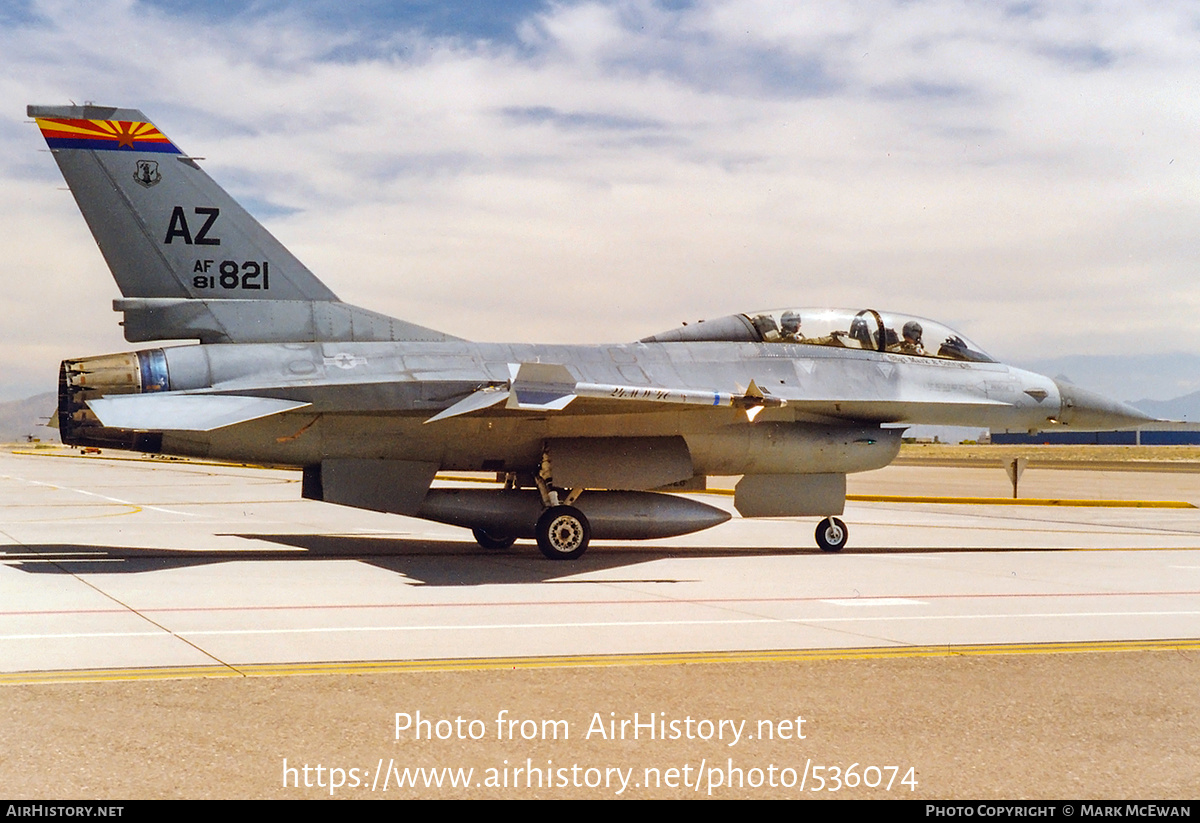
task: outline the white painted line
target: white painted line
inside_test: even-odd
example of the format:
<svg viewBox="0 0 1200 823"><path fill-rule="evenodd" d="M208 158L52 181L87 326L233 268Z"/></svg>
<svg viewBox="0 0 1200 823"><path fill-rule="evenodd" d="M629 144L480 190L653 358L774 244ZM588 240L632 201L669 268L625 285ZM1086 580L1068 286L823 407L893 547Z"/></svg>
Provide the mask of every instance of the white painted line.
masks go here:
<svg viewBox="0 0 1200 823"><path fill-rule="evenodd" d="M818 602L834 605L851 607L872 606L926 605L926 601L906 598L871 597L866 598L834 599L825 599Z"/></svg>
<svg viewBox="0 0 1200 823"><path fill-rule="evenodd" d="M41 486L57 490L64 490L98 498L112 502L165 513L194 517L199 515L192 513L137 503L85 490L12 476L4 476L5 479L13 479L34 485Z"/></svg>
<svg viewBox="0 0 1200 823"><path fill-rule="evenodd" d="M406 625L386 626L322 627L266 629L187 630L181 629L168 632L124 632L100 633L0 635L0 641L92 638L97 637L143 637L168 635L182 637L347 633L449 631L576 629L593 629L638 627L771 625L788 624L806 625L811 624L875 623L883 621L907 621L1005 620L1158 617L1192 616L1200 617L1200 610L1178 611L1042 613L1000 614L848 617L832 618L758 618L715 620L632 621L550 623L437 625L421 626Z"/></svg>

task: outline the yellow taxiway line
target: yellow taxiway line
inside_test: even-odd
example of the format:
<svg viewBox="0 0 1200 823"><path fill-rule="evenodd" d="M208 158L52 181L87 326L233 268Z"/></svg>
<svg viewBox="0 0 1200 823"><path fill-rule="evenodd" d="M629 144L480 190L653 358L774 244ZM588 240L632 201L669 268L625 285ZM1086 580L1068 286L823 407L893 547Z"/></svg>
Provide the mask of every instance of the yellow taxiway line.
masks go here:
<svg viewBox="0 0 1200 823"><path fill-rule="evenodd" d="M1021 506L1190 509L1198 507L1188 501L1147 500L1020 498L949 496L883 495L865 495L847 494L846 500L852 502L870 502L963 505L1014 505ZM11 453L20 455L120 460L155 465L194 465L296 471L295 467L286 467L246 463L235 463L194 459L169 460L153 460L140 457L106 456L102 457L48 450L24 450L14 449ZM471 476L438 474L437 479L450 482L495 483L494 479ZM732 489L711 488L692 492L684 491L679 493L710 494L729 496L735 495Z"/></svg>
<svg viewBox="0 0 1200 823"><path fill-rule="evenodd" d="M918 503L929 504L998 505L1077 507L1148 508L1198 508L1191 503L1186 501L1152 500L1074 499L982 497L954 496L876 495L846 494L846 500L854 502ZM438 474L438 480L453 482L494 483L491 479L458 475ZM730 496L735 494L734 489L710 488L703 490L677 492L683 494L708 494Z"/></svg>
<svg viewBox="0 0 1200 823"><path fill-rule="evenodd" d="M1119 653L1157 651L1200 651L1200 639L1061 642L1044 643L874 647L843 649L785 650L515 657L314 663L259 664L233 666L203 666L26 672L0 674L0 685L21 685L78 682L127 681L228 677L272 677L315 675L353 675L410 672L430 672L705 664L806 662L848 660L1100 653Z"/></svg>
<svg viewBox="0 0 1200 823"><path fill-rule="evenodd" d="M1154 500L1071 499L982 497L946 496L870 495L848 495L845 500L859 502L932 503L939 504L1047 506L1072 507L1197 508L1192 503L1184 501Z"/></svg>

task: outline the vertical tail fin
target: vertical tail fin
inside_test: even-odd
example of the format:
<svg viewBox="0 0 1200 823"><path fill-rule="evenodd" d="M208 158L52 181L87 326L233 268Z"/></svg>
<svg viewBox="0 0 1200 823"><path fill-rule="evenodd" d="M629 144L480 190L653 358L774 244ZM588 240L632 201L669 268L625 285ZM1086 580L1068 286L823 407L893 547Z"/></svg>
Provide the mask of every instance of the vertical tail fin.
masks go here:
<svg viewBox="0 0 1200 823"><path fill-rule="evenodd" d="M123 295L135 298L179 298L335 301L337 297L263 227L138 110L94 106L28 106L28 114L35 118Z"/></svg>
<svg viewBox="0 0 1200 823"><path fill-rule="evenodd" d="M126 298L189 298L259 300L338 300L336 296L201 169L137 110L92 106L29 106L29 115L35 119L118 285Z"/></svg>
<svg viewBox="0 0 1200 823"><path fill-rule="evenodd" d="M345 304L247 212L138 110L95 106L30 106L27 111L36 121L122 293L114 308L125 313L125 336L130 342L194 338L207 342L444 341L458 338L381 314Z"/></svg>

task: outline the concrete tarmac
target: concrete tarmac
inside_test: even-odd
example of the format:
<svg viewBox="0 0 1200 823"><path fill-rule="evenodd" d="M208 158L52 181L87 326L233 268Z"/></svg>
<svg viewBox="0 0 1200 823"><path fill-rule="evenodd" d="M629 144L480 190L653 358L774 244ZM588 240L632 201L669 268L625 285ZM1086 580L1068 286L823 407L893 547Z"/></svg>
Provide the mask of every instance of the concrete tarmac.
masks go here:
<svg viewBox="0 0 1200 823"><path fill-rule="evenodd" d="M381 726L415 702L437 716L482 717L519 704L526 718L569 717L579 735L595 720L655 711L728 720L768 719L777 731L790 711L828 713L840 703L835 683L845 682L864 718L858 735L825 723L824 751L872 751L895 760L920 727L943 743L943 754L910 766L927 773L934 763L967 756L971 774L999 774L990 753L968 756L926 712L971 693L985 704L1000 675L1039 693L1027 670L1054 670L1058 687L1099 675L1117 704L1170 706L1171 721L1143 719L1176 743L1124 769L1122 781L1094 780L1115 766L1103 753L1082 784L1019 776L996 783L963 781L964 772L944 769L903 796L1017 795L1058 796L1083 784L1095 796L1195 796L1200 763L1194 741L1200 726L1193 689L1200 609L1200 510L865 503L847 504L850 546L839 555L822 555L812 541L816 519L735 520L700 534L644 543L596 542L580 562L545 561L531 543L500 553L479 549L463 529L299 500L298 473L153 460L117 460L0 454L0 670L16 698L2 734L11 742L51 731L45 720L68 704L87 708L92 719L111 716L109 745L154 748L163 724L151 722L134 742L123 729L139 701L191 694L197 705L219 704L231 734L248 726L241 699L282 690L306 718L323 717L329 697L362 687L404 697L368 709L366 749L377 753ZM248 783L220 782L202 768L185 789L163 787L160 770L135 768L114 782L92 771L86 788L46 763L19 762L0 754L1 783L29 796L322 796L318 786L286 786L288 771L256 762ZM1026 472L1023 495L1200 501L1200 474ZM851 478L851 494L1012 494L1002 470L899 466ZM331 742L347 728L340 722L304 749L314 764L326 750L378 781L386 759ZM434 740L417 749L444 765L494 762L500 751L473 739ZM941 671L948 680L924 709L868 718L889 689L909 695L910 683L938 683ZM1057 714L1067 735L1089 729L1088 702L1073 704L1057 689ZM672 741L672 763L722 754L711 740ZM646 769L659 751L642 738L607 759ZM797 786L745 786L729 796L797 796ZM586 782L538 796L612 796ZM811 697L787 690L780 705L781 681L825 682ZM595 734L569 751L575 759L602 754ZM522 669L519 692L486 673ZM172 755L200 763L209 747L190 745ZM506 787L480 783L466 795L505 796ZM610 694L604 711L577 697L594 691ZM633 796L684 796L669 783ZM754 762L785 755L760 740ZM1126 760L1133 755L1114 743L1107 752ZM325 672L325 678L288 679L300 672ZM658 709L635 699L648 689ZM704 501L728 507L729 498L710 495ZM969 724L971 710L945 716ZM949 660L988 661L965 669ZM464 796L438 789L417 796ZM886 796L860 786L851 795ZM524 739L509 754L533 751ZM671 687L685 668L688 686ZM1153 671L1155 684L1130 674Z"/></svg>

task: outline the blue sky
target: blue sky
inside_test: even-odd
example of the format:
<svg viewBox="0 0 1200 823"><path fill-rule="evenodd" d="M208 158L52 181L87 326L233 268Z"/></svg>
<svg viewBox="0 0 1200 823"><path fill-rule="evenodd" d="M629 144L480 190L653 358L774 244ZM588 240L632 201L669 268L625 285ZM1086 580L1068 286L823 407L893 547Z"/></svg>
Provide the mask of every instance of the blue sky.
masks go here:
<svg viewBox="0 0 1200 823"><path fill-rule="evenodd" d="M127 348L108 304L118 293L36 130L23 121L25 104L93 101L140 108L255 213L345 300L469 337L574 342L629 340L702 317L783 305L876 306L940 319L1006 360L1074 355L1200 354L1193 334L1200 298L1197 278L1200 10L1188 2L786 2L779 0L457 3L31 1L0 3L0 180L4 186L6 369L0 399L48 384L61 358ZM1166 397L1200 389L1200 374L1166 375L1158 393Z"/></svg>
<svg viewBox="0 0 1200 823"><path fill-rule="evenodd" d="M518 24L535 14L547 9L551 4L542 0L509 0L493 3L443 0L361 0L351 3L335 0L302 3L260 0L245 1L215 0L199 4L188 0L148 0L144 5L171 16L190 17L205 23L223 23L232 19L252 23L278 16L300 15L310 22L325 27L354 31L367 35L371 32L385 33L403 29L415 29L429 35L513 41ZM662 7L686 8L687 3L662 4Z"/></svg>

